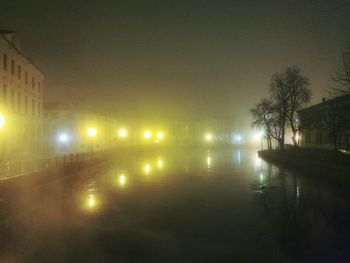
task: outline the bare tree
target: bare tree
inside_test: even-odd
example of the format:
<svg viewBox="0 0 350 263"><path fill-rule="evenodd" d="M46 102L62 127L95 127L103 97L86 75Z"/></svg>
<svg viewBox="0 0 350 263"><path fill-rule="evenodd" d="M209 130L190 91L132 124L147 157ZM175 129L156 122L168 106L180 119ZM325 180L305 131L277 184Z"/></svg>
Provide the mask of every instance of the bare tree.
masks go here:
<svg viewBox="0 0 350 263"><path fill-rule="evenodd" d="M272 135L271 137L273 127L272 112L271 114L272 108L272 101L265 98L263 98L255 107L250 110L251 113L253 117L252 126L258 128L262 129L264 130L264 134L267 141L268 149L272 149Z"/></svg>
<svg viewBox="0 0 350 263"><path fill-rule="evenodd" d="M283 150L285 141L285 133L287 121L289 106L289 94L288 89L284 82L284 74L276 73L271 77L270 89L271 97L273 101L274 105L274 129L277 133L275 139L278 140L279 149Z"/></svg>
<svg viewBox="0 0 350 263"><path fill-rule="evenodd" d="M306 77L301 74L301 70L296 66L292 66L287 68L283 75L283 82L286 87L286 91L288 94L288 106L287 117L290 127L292 131L292 139L294 146L298 146L297 135L299 127L297 121L297 111L303 108L310 100L311 95L311 91L309 87L309 81Z"/></svg>
<svg viewBox="0 0 350 263"><path fill-rule="evenodd" d="M333 95L337 96L339 95L350 94L350 43L344 50L342 54L342 59L341 63L338 68L331 75L332 80L337 84L337 86L330 89L330 93Z"/></svg>

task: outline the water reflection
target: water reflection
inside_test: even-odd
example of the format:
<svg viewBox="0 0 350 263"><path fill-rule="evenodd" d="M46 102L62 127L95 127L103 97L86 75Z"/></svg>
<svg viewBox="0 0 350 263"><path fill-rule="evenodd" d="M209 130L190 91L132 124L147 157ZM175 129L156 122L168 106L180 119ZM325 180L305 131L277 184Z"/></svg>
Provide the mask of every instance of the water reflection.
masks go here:
<svg viewBox="0 0 350 263"><path fill-rule="evenodd" d="M150 175L151 169L151 165L147 163L147 164L144 165L144 169L143 169L146 175Z"/></svg>
<svg viewBox="0 0 350 263"><path fill-rule="evenodd" d="M126 182L126 176L123 174L122 173L119 177L119 185L122 187L124 187Z"/></svg>
<svg viewBox="0 0 350 263"><path fill-rule="evenodd" d="M53 251L68 251L78 257L77 262L87 261L86 253L95 258L106 258L106 262L143 262L144 258L150 257L150 262L158 262L159 258L166 259L176 254L193 262L200 262L204 252L213 262L234 261L240 254L245 262L349 262L350 254L348 247L350 240L350 204L348 196L323 184L300 175L287 172L261 160L254 151L234 150L189 151L180 152L158 152L134 155L124 155L109 166L97 173L90 171L75 177L62 177L41 187L35 184L26 193L20 186L8 194L2 192L0 221L0 262L71 262L65 258L57 261L51 260L55 253L44 253L48 247ZM4 260L1 256L7 253L22 257L31 245L33 258L8 261ZM190 248L197 243L203 244L206 252L201 251L199 256L182 247ZM219 261L216 257L219 251L223 251L228 260ZM37 254L48 256L43 260L36 259ZM48 233L39 233L44 226ZM74 251L85 251L80 256ZM202 176L210 172L210 176ZM246 255L251 258L244 260Z"/></svg>
<svg viewBox="0 0 350 263"><path fill-rule="evenodd" d="M88 185L88 192L87 197L85 203L85 207L90 211L94 211L97 207L97 193L98 189L96 185L96 180L94 179L90 179L88 182L87 187Z"/></svg>
<svg viewBox="0 0 350 263"><path fill-rule="evenodd" d="M163 168L163 160L161 159L160 158L157 162L157 166L160 170L161 169Z"/></svg>

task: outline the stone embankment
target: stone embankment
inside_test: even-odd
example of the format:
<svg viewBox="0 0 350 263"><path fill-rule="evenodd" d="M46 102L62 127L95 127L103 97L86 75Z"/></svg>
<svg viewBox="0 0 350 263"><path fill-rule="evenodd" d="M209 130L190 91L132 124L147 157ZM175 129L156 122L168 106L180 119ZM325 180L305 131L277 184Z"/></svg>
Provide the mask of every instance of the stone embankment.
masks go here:
<svg viewBox="0 0 350 263"><path fill-rule="evenodd" d="M259 155L261 158L278 166L282 166L287 169L307 175L317 177L321 177L326 178L340 182L345 182L350 183L350 155L339 151L331 150L296 148L291 148L283 151L277 150L265 150L259 151Z"/></svg>

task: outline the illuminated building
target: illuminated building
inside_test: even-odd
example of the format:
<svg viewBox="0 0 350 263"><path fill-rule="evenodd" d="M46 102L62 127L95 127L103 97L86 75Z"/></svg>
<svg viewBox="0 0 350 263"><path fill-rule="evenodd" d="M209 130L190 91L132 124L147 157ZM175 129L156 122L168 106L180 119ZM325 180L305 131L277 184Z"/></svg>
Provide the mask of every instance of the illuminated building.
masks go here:
<svg viewBox="0 0 350 263"><path fill-rule="evenodd" d="M42 116L44 81L44 75L36 65L24 54L19 42L17 34L15 31L0 30L0 111L3 124L2 125L0 136L0 152L3 160L16 158L23 160L29 158L34 158L41 153L42 147L42 137L43 121Z"/></svg>

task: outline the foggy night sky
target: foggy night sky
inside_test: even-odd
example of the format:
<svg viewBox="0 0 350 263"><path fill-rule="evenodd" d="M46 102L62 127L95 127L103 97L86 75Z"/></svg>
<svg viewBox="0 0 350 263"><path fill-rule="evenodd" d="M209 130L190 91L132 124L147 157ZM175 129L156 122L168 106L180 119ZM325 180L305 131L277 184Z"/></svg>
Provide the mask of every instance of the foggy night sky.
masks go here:
<svg viewBox="0 0 350 263"><path fill-rule="evenodd" d="M341 52L346 44L350 42L350 1L262 1L127 1L31 1L1 0L0 29L17 30L25 53L40 67L46 76L46 98L51 101L80 101L89 108L104 112L108 111L118 118L153 116L160 119L190 117L200 118L221 117L250 117L248 111L261 97L266 96L271 75L289 65L298 65L310 80L313 93L313 103L320 101L325 94L324 89L331 85L330 73L340 61Z"/></svg>

